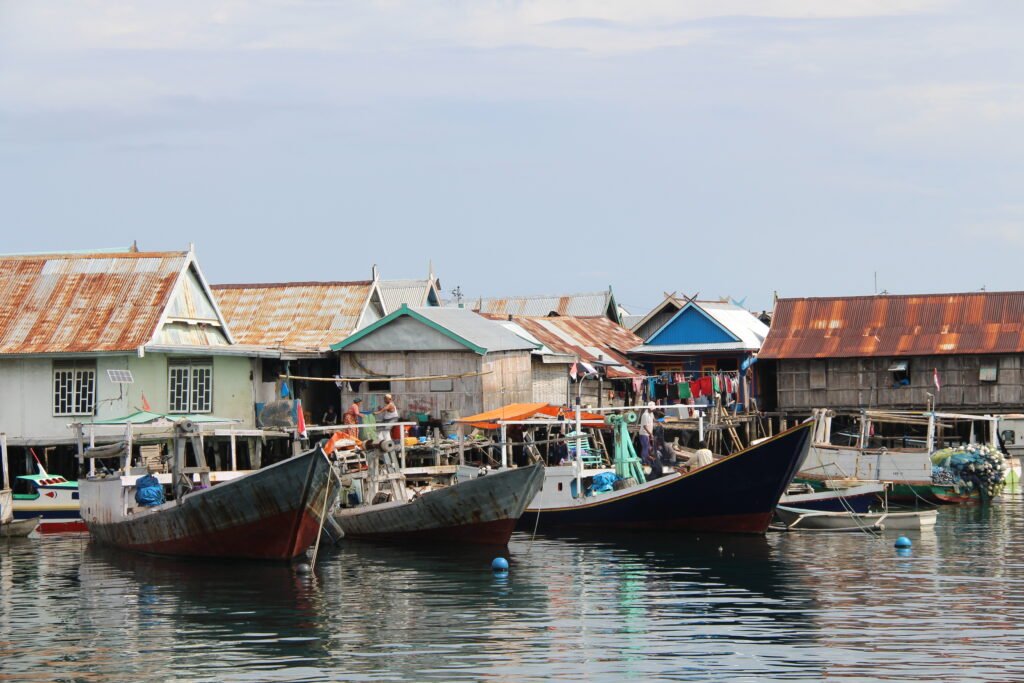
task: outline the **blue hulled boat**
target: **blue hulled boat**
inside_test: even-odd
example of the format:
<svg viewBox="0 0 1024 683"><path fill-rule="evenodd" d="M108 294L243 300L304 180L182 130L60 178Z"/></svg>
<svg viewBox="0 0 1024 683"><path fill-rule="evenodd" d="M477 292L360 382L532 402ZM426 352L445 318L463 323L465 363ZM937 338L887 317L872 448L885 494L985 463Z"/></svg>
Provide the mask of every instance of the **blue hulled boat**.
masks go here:
<svg viewBox="0 0 1024 683"><path fill-rule="evenodd" d="M764 533L771 522L774 510L807 455L811 439L811 423L795 427L737 453L716 460L710 465L688 472L674 471L657 479L594 495L577 495L588 482L577 485L578 474L575 466L547 467L543 488L520 519L519 529L554 530L580 528L680 530L738 533Z"/></svg>

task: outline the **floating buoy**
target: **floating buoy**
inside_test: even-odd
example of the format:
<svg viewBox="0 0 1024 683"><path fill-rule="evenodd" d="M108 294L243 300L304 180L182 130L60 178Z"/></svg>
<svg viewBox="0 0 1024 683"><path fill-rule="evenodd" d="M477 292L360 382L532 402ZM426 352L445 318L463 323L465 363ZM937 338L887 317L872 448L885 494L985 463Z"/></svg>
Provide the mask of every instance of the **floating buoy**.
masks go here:
<svg viewBox="0 0 1024 683"><path fill-rule="evenodd" d="M895 544L895 548L908 548L912 547L912 543L910 539L905 536L901 536L896 539Z"/></svg>
<svg viewBox="0 0 1024 683"><path fill-rule="evenodd" d="M494 572L503 573L507 572L509 569L509 564L507 560L503 557L498 557L492 560L491 567Z"/></svg>
<svg viewBox="0 0 1024 683"><path fill-rule="evenodd" d="M300 574L306 574L310 573L311 569L310 565L306 563L299 563L295 568L296 572Z"/></svg>

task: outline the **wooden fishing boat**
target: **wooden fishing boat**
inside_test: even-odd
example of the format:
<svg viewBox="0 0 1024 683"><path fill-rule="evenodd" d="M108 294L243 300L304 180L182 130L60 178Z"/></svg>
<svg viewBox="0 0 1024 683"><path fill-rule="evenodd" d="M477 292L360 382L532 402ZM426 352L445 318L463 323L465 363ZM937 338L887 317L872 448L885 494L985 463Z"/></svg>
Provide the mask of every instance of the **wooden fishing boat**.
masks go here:
<svg viewBox="0 0 1024 683"><path fill-rule="evenodd" d="M847 512L833 512L804 509L779 505L776 509L776 515L786 530L820 530L843 531L886 530L917 530L935 525L938 512L934 510L914 511L886 511L875 513L854 514Z"/></svg>
<svg viewBox="0 0 1024 683"><path fill-rule="evenodd" d="M331 486L331 464L325 451L318 447L300 455L213 485L207 483L188 491L179 488L174 500L147 507L135 502L136 483L141 473L92 476L80 481L82 515L94 540L124 549L164 555L248 559L287 560L302 553L317 540L322 526L321 521L337 493L337 487ZM174 480L182 482L181 474L190 472L177 465ZM210 482L208 471L201 481ZM183 456L183 447L175 450Z"/></svg>
<svg viewBox="0 0 1024 683"><path fill-rule="evenodd" d="M541 488L544 476L543 465L536 464L531 466L491 471L483 476L460 480L452 485L427 492L411 500L397 500L339 508L333 517L348 538L391 539L437 542L454 542L505 546L526 506ZM342 502L347 503L343 494Z"/></svg>
<svg viewBox="0 0 1024 683"><path fill-rule="evenodd" d="M25 537L38 529L42 520L41 516L36 518L11 520L0 525L0 537Z"/></svg>
<svg viewBox="0 0 1024 683"><path fill-rule="evenodd" d="M872 505L877 503L885 490L885 485L876 482L859 484L848 488L823 491L816 491L809 487L810 491L803 491L796 493L787 493L780 499L780 504L790 507L822 511L867 513Z"/></svg>
<svg viewBox="0 0 1024 683"><path fill-rule="evenodd" d="M708 532L763 533L767 530L776 506L806 455L810 444L811 424L806 422L737 453L719 459L707 466L688 472L675 471L652 481L593 495L580 495L582 487L577 487L578 473L574 466L552 467L547 469L543 488L519 521L519 528L547 530L580 528L679 530Z"/></svg>

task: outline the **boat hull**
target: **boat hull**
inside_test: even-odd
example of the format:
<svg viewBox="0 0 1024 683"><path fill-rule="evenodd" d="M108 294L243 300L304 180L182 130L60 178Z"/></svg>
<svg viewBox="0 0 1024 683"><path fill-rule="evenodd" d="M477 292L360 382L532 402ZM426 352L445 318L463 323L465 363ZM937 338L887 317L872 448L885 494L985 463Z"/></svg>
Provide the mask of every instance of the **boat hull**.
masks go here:
<svg viewBox="0 0 1024 683"><path fill-rule="evenodd" d="M540 464L527 467L501 470L427 493L411 501L386 503L338 510L333 517L348 538L465 543L503 546L507 544L518 520L529 502L539 490L543 482L544 470Z"/></svg>
<svg viewBox="0 0 1024 683"><path fill-rule="evenodd" d="M935 525L938 513L934 510L907 512L887 512L851 515L843 512L826 512L780 506L775 513L787 529L844 531L861 530L918 530Z"/></svg>
<svg viewBox="0 0 1024 683"><path fill-rule="evenodd" d="M0 525L0 536L5 537L25 537L39 528L41 522L40 518L34 518L30 519L25 519L13 520Z"/></svg>
<svg viewBox="0 0 1024 683"><path fill-rule="evenodd" d="M872 504L876 503L884 492L883 486L879 485L866 484L851 488L806 494L784 495L780 502L785 506L819 511L867 513Z"/></svg>
<svg viewBox="0 0 1024 683"><path fill-rule="evenodd" d="M531 505L520 519L519 528L527 529L553 530L578 528L676 530L712 532L762 534L768 529L775 508L807 453L811 433L810 424L798 426L745 450L718 460L712 464L688 473L674 473L634 487L577 499L568 498L565 505L553 505L551 496L544 499L545 504Z"/></svg>
<svg viewBox="0 0 1024 683"><path fill-rule="evenodd" d="M284 560L296 557L314 543L319 532L321 511L330 507L331 501L324 498L337 494L337 487L330 487L330 463L319 448L205 490L194 491L175 501L151 508L131 507L135 488L125 485L118 479L81 481L82 513L91 534L99 542L134 551L175 556Z"/></svg>

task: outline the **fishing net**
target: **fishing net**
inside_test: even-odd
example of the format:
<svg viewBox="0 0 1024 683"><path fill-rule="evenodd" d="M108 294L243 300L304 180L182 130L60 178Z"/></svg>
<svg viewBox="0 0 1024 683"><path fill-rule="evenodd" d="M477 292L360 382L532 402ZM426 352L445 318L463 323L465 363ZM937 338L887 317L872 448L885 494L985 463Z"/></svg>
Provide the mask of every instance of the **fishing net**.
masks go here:
<svg viewBox="0 0 1024 683"><path fill-rule="evenodd" d="M932 477L933 484L953 485L958 494L971 494L976 492L983 501L993 498L1001 493L1005 484L1007 469L1002 455L998 449L985 445L970 445L963 447L947 448L935 452L931 457L933 466Z"/></svg>
<svg viewBox="0 0 1024 683"><path fill-rule="evenodd" d="M371 412L363 416L363 422L360 431L360 438L364 441L374 441L377 434L376 424L377 424L375 415Z"/></svg>

